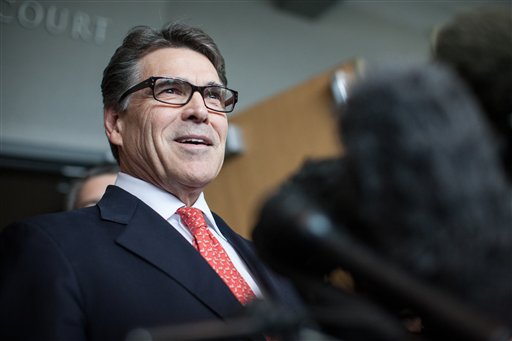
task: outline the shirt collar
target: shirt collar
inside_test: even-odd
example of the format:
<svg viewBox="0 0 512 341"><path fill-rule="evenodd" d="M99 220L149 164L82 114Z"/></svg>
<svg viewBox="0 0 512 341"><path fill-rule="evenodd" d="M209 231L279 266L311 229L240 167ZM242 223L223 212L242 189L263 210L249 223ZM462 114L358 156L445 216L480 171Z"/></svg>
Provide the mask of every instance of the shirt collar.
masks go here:
<svg viewBox="0 0 512 341"><path fill-rule="evenodd" d="M150 183L122 172L119 172L115 185L127 191L141 200L168 221L170 217L175 214L178 208L185 206L185 204L172 194ZM204 214L209 226L211 226L219 232L211 211L205 199L203 191L200 195L192 207L200 209Z"/></svg>

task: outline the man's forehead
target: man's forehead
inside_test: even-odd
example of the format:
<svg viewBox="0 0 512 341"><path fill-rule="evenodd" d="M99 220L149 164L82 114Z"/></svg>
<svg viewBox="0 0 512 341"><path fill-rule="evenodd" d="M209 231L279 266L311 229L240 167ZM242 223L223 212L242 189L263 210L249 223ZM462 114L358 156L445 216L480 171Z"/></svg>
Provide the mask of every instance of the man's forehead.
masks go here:
<svg viewBox="0 0 512 341"><path fill-rule="evenodd" d="M142 79L154 76L179 78L198 85L203 84L221 84L217 71L209 59L204 55L187 48L178 48L168 47L153 51L142 58L140 62Z"/></svg>

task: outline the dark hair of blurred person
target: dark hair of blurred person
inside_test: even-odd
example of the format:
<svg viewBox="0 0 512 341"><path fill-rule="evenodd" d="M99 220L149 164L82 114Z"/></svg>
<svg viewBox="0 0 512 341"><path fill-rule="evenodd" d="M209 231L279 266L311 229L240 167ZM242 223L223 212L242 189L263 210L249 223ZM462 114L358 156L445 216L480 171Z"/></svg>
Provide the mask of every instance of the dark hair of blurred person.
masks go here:
<svg viewBox="0 0 512 341"><path fill-rule="evenodd" d="M434 58L451 66L466 82L476 96L486 115L500 143L501 157L508 175L512 180L512 13L509 6L497 7L483 7L464 12L455 17L435 32L433 43L433 52Z"/></svg>

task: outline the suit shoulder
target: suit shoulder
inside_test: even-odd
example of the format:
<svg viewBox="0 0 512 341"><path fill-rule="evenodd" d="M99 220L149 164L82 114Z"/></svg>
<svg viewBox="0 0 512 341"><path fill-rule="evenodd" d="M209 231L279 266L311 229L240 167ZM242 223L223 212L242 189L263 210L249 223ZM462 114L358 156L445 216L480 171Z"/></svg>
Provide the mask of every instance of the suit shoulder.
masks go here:
<svg viewBox="0 0 512 341"><path fill-rule="evenodd" d="M42 214L24 218L10 224L1 231L3 233L13 233L14 230L22 230L29 231L32 229L44 230L48 233L53 234L57 234L61 231L71 230L75 233L79 233L80 230L86 228L91 229L91 226L97 225L94 222L99 220L98 207L90 207L71 211Z"/></svg>

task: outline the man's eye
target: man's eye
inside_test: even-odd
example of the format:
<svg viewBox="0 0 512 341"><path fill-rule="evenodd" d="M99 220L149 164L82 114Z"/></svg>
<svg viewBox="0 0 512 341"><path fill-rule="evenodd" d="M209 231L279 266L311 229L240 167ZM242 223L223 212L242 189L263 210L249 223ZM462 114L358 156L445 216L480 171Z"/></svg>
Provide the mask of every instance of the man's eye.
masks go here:
<svg viewBox="0 0 512 341"><path fill-rule="evenodd" d="M182 96L184 92L183 91L180 87L167 87L157 90L159 91L155 94L158 96Z"/></svg>
<svg viewBox="0 0 512 341"><path fill-rule="evenodd" d="M167 88L162 91L170 94L181 94L181 90L179 88L173 87L169 87L171 88Z"/></svg>
<svg viewBox="0 0 512 341"><path fill-rule="evenodd" d="M221 98L221 94L219 93L210 92L208 95L208 98L213 99L220 100Z"/></svg>

